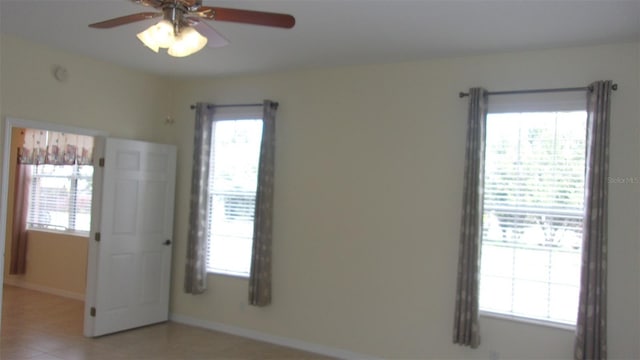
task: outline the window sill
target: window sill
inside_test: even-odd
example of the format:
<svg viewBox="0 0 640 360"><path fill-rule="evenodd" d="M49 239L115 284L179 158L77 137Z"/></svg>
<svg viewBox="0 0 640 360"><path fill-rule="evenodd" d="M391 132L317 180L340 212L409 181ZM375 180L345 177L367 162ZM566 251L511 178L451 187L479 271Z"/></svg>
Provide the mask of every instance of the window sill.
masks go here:
<svg viewBox="0 0 640 360"><path fill-rule="evenodd" d="M73 236L77 237L86 238L88 239L90 236L90 232L70 231L57 230L49 229L34 228L30 228L26 230L29 232L49 233L54 234Z"/></svg>
<svg viewBox="0 0 640 360"><path fill-rule="evenodd" d="M493 312L484 310L480 310L479 315L483 317L493 318L498 319L517 322L547 327L574 332L576 328L575 325L568 324L550 321L530 318L523 317L519 316L500 313Z"/></svg>
<svg viewBox="0 0 640 360"><path fill-rule="evenodd" d="M217 270L215 271L211 270L207 270L207 275L218 275L228 277L248 280L249 278L249 274L244 274L232 272L226 272Z"/></svg>

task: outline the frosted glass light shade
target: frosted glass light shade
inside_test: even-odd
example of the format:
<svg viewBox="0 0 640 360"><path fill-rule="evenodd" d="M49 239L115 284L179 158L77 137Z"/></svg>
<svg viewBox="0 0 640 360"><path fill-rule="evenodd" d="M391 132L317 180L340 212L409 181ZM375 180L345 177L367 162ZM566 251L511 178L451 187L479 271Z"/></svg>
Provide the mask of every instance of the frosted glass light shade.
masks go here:
<svg viewBox="0 0 640 360"><path fill-rule="evenodd" d="M155 33L155 37L157 45L161 48L168 48L175 42L175 38L174 27L172 23L167 20L161 20L156 26Z"/></svg>
<svg viewBox="0 0 640 360"><path fill-rule="evenodd" d="M149 27L144 31L137 34L138 39L146 46L157 53L160 48L168 48L175 42L175 38L173 26L168 20L163 20L158 23Z"/></svg>
<svg viewBox="0 0 640 360"><path fill-rule="evenodd" d="M181 31L177 38L169 48L168 50L168 54L175 57L184 57L190 55L199 51L208 43L208 39L202 35L192 27L184 27Z"/></svg>
<svg viewBox="0 0 640 360"><path fill-rule="evenodd" d="M157 53L159 51L159 47L156 42L153 35L153 29L155 25L137 34L137 38L147 47L153 51Z"/></svg>

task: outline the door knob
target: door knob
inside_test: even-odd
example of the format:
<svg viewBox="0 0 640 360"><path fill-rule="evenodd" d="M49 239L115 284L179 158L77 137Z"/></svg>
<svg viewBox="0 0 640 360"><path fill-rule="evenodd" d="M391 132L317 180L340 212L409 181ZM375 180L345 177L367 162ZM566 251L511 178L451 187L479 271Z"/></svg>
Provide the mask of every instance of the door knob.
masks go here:
<svg viewBox="0 0 640 360"><path fill-rule="evenodd" d="M163 244L163 245L167 246L171 245L171 240L168 239L164 241Z"/></svg>

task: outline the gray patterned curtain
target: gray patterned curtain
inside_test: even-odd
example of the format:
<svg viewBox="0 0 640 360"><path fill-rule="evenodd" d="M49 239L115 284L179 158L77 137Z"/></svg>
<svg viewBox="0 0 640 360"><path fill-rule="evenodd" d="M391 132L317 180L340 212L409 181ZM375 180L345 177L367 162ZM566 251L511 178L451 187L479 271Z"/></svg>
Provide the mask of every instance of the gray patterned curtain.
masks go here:
<svg viewBox="0 0 640 360"><path fill-rule="evenodd" d="M607 359L606 334L607 252L607 213L610 116L610 101L612 86L612 81L599 81L592 84L587 99L588 120L587 125L587 146L585 204L585 218L582 251L581 278L579 303L574 354L574 359Z"/></svg>
<svg viewBox="0 0 640 360"><path fill-rule="evenodd" d="M187 257L185 273L185 293L200 294L206 290L207 272L207 230L208 226L209 168L211 142L213 137L213 105L205 103L196 103L196 110L192 178L190 204L189 227L187 249Z"/></svg>
<svg viewBox="0 0 640 360"><path fill-rule="evenodd" d="M253 243L249 287L249 304L256 306L265 306L271 304L271 264L273 204L275 149L275 119L278 103L265 100L263 114L263 128L258 173L258 183L255 208Z"/></svg>
<svg viewBox="0 0 640 360"><path fill-rule="evenodd" d="M474 348L479 347L480 341L478 318L479 300L479 269L482 226L482 208L486 118L487 114L487 95L486 90L479 88L471 88L469 92L469 108L467 124L467 131L463 196L463 208L459 249L453 335L453 343Z"/></svg>
<svg viewBox="0 0 640 360"><path fill-rule="evenodd" d="M11 244L11 250L9 274L16 275L21 275L26 273L28 237L27 225L29 196L29 186L31 175L30 166L19 163L19 158L15 165L14 195L13 206L13 214Z"/></svg>

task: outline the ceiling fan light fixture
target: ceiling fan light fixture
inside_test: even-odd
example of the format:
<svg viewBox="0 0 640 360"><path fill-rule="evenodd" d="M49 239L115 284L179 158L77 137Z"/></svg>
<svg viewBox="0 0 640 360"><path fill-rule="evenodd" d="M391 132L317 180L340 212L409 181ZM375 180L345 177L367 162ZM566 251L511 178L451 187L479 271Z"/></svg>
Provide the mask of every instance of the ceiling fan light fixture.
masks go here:
<svg viewBox="0 0 640 360"><path fill-rule="evenodd" d="M170 21L166 20L162 20L157 24L155 26L155 30L154 36L158 47L163 48L169 48L175 41L176 35L175 37L174 26Z"/></svg>
<svg viewBox="0 0 640 360"><path fill-rule="evenodd" d="M163 20L158 23L137 34L138 39L146 46L156 53L158 52L159 48L169 48L175 41L174 29L172 23L166 20Z"/></svg>
<svg viewBox="0 0 640 360"><path fill-rule="evenodd" d="M200 34L198 31L191 27L184 27L168 50L168 54L175 57L184 57L196 53L206 46L208 39Z"/></svg>
<svg viewBox="0 0 640 360"><path fill-rule="evenodd" d="M202 6L202 0L132 0L136 3L154 8L162 12L142 12L114 18L89 25L90 28L106 29L155 18L163 16L163 20L141 32L137 34L138 39L147 47L158 54L160 48L167 48L169 56L180 57L186 57L199 51L207 44L211 47L220 47L226 45L230 42L203 20L214 20L289 29L295 25L295 18L287 14L238 9L206 6Z"/></svg>
<svg viewBox="0 0 640 360"><path fill-rule="evenodd" d="M137 38L147 47L156 53L158 53L159 49L159 46L157 45L153 36L153 30L152 32L150 27L148 29L144 31L137 34Z"/></svg>

